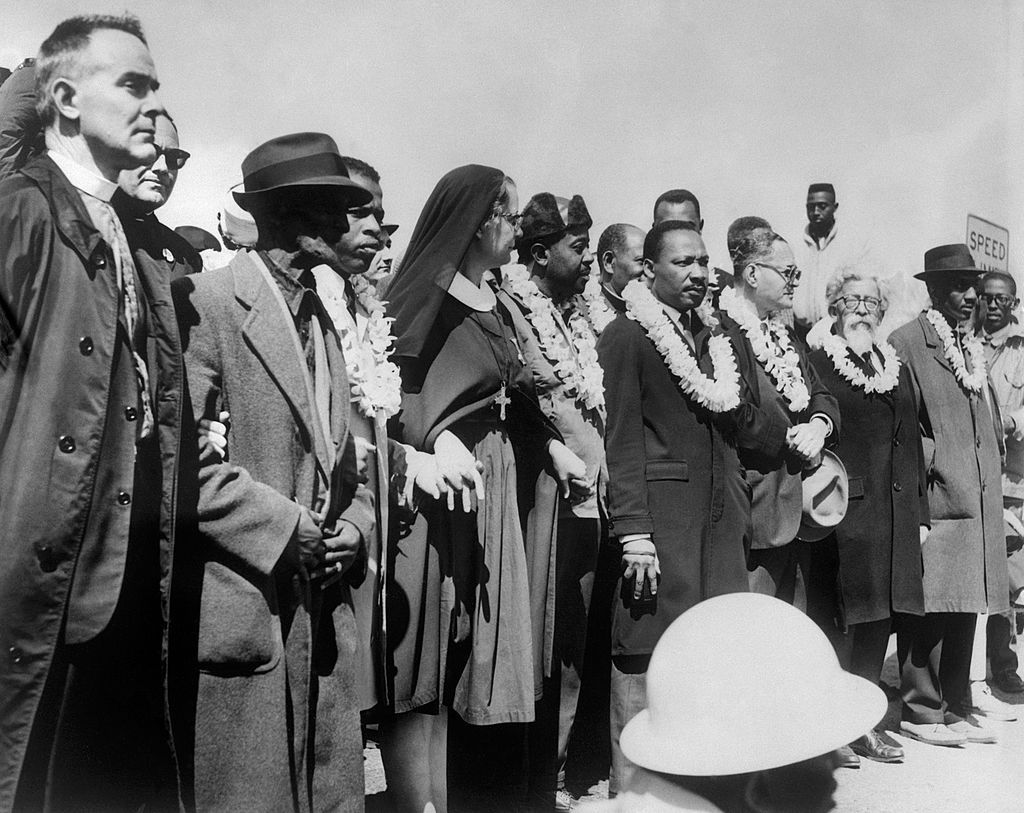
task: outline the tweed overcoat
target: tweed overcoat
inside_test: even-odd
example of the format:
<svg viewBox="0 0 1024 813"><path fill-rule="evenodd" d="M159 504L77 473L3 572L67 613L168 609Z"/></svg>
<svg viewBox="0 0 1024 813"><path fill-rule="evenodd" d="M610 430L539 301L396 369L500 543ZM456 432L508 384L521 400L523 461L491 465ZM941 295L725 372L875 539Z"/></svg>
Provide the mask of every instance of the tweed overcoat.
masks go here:
<svg viewBox="0 0 1024 813"><path fill-rule="evenodd" d="M353 670L355 630L348 587L338 582L325 590L280 560L299 523L301 506L326 514L325 525L340 516L356 525L367 540L372 529L373 504L364 487L356 485L354 447L348 427L350 393L336 333L328 331L332 382L331 437L326 437L313 410L314 398L294 324L256 252L238 253L227 268L177 279L173 286L185 356L186 380L195 419L229 410L228 460L221 462L206 456L200 470L195 536L180 543L189 550L179 576L190 588L179 590L175 611L194 621L190 655L195 663L194 758L196 805L200 810L361 810L363 790L361 743Z"/></svg>
<svg viewBox="0 0 1024 813"><path fill-rule="evenodd" d="M108 410L121 410L121 405L107 403L112 377L118 375L129 391L136 386L133 366L115 352L120 300L112 251L97 232L78 194L51 159L36 158L0 185L0 590L0 812L11 807L28 740L65 615L72 578L92 505L114 505L118 493L102 493L93 485L101 447L122 450L123 459L109 463L118 471L133 471L136 422L110 421L121 437L104 436ZM167 611L177 495L178 447L182 405L181 352L166 275L145 257L136 256L136 268L149 305L149 361L162 466L160 557L165 620ZM127 511L118 531L127 534Z"/></svg>
<svg viewBox="0 0 1024 813"><path fill-rule="evenodd" d="M922 436L932 528L923 548L925 612L997 613L1008 608L1008 576L1002 514L1000 451L995 428L994 414L986 395L966 391L958 381L934 327L923 314L892 333L890 340L906 365L919 395L919 422Z"/></svg>
<svg viewBox="0 0 1024 813"><path fill-rule="evenodd" d="M898 386L889 393L866 393L862 387L856 387L838 373L825 349L813 350L809 358L824 384L837 400L843 420L843 436L834 449L847 469L849 506L846 515L829 539L816 543L816 547L834 543L838 554L837 593L841 600L841 616L846 625L887 619L895 612L921 614L924 608L919 526L929 524L927 489L914 390L906 366L900 366Z"/></svg>

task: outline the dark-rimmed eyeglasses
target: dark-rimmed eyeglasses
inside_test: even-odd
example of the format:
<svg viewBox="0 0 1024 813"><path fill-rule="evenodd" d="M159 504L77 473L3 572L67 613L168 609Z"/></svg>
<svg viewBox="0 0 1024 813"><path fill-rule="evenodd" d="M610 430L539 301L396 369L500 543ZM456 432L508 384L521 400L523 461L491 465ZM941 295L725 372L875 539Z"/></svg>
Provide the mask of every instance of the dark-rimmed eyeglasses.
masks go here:
<svg viewBox="0 0 1024 813"><path fill-rule="evenodd" d="M874 313L879 310L882 301L876 297L847 295L836 299L836 304L842 306L845 311L855 311L861 304L867 313Z"/></svg>
<svg viewBox="0 0 1024 813"><path fill-rule="evenodd" d="M162 155L169 170L176 171L184 167L186 163L191 156L189 152L178 148L168 147L162 147L159 145L155 145L158 159Z"/></svg>
<svg viewBox="0 0 1024 813"><path fill-rule="evenodd" d="M978 297L985 302L988 307L996 306L1000 308L1005 308L1010 306L1014 303L1015 298L1005 294L982 294Z"/></svg>
<svg viewBox="0 0 1024 813"><path fill-rule="evenodd" d="M790 266L783 269L771 264L759 261L755 261L753 264L769 268L777 273L785 282L787 286L795 286L799 281L802 275L802 271L797 266Z"/></svg>
<svg viewBox="0 0 1024 813"><path fill-rule="evenodd" d="M492 213L492 217L499 217L505 220L514 229L519 225L523 217L522 213L514 213L499 209L495 209Z"/></svg>

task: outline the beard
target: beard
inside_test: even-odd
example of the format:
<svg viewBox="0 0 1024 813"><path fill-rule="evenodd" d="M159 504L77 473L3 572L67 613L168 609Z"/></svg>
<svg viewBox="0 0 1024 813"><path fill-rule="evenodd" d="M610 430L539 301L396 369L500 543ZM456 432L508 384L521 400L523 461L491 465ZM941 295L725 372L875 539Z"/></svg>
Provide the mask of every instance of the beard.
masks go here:
<svg viewBox="0 0 1024 813"><path fill-rule="evenodd" d="M851 326L844 331L844 336L852 350L859 355L869 352L875 343L875 329L870 325L864 322L860 322Z"/></svg>

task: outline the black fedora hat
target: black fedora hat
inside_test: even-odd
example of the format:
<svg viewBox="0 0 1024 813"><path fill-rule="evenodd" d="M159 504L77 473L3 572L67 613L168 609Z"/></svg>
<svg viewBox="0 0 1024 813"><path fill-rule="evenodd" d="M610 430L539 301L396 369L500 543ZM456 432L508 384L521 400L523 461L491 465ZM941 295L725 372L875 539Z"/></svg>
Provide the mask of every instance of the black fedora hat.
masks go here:
<svg viewBox="0 0 1024 813"><path fill-rule="evenodd" d="M966 244L950 244L931 248L924 253L924 270L914 275L918 279L924 280L949 273L983 274L983 270L976 267L974 260Z"/></svg>
<svg viewBox="0 0 1024 813"><path fill-rule="evenodd" d="M312 187L335 191L354 204L369 203L373 195L361 185L351 179L334 140L324 133L304 132L281 136L270 140L251 151L242 162L243 191L233 191L234 200L248 212L250 203L256 198L285 188Z"/></svg>

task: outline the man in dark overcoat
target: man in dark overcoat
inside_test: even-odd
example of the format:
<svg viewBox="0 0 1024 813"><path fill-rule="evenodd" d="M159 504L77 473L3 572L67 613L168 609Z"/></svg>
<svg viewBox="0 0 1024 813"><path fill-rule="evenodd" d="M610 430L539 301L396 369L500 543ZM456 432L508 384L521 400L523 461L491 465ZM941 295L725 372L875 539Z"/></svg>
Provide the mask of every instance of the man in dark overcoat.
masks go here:
<svg viewBox="0 0 1024 813"><path fill-rule="evenodd" d="M800 273L789 245L760 217L743 217L730 225L728 241L734 269L734 286L722 290L718 315L722 331L731 339L744 383L744 397L735 412L736 441L752 493L751 515L752 535L748 564L751 591L773 595L806 610L806 572L810 552L807 543L796 539L802 513L802 471L817 460L826 442L838 441L840 423L837 402L823 385L790 328L784 324L780 315L792 305L793 292L799 283Z"/></svg>
<svg viewBox="0 0 1024 813"><path fill-rule="evenodd" d="M978 614L1003 612L1008 606L1008 576L1002 514L1000 455L1001 424L996 403L989 390L982 347L968 329L976 303L980 274L966 245L952 243L925 252L925 270L916 276L927 283L931 305L923 314L894 332L890 339L909 371L920 395L919 420L926 466L932 529L922 545L925 615L899 617L897 630L903 694L902 730L909 736L934 744L947 745L967 741L994 742L996 733L974 714L970 682L972 646Z"/></svg>
<svg viewBox="0 0 1024 813"><path fill-rule="evenodd" d="M350 392L340 342L316 292L312 270L322 264L338 266L337 244L348 227L347 207L370 202L370 193L350 179L332 138L320 133L300 133L274 139L255 149L243 161L244 190L235 197L256 219L260 237L255 249L239 252L226 268L176 280L174 290L185 355L187 384L195 417L213 419L228 411L231 424L226 460L206 454L199 474L198 531L181 570L192 591L183 591L173 610L196 627L191 654L195 663L194 738L190 755L198 810L362 810L363 779L357 695L354 683L355 628L347 579L361 580L360 559L373 527L373 499L358 479L355 444L349 428ZM325 698L331 713L321 715L317 697L329 683Z"/></svg>
<svg viewBox="0 0 1024 813"><path fill-rule="evenodd" d="M747 590L744 551L749 507L736 450L725 441L717 425L717 415L684 392L685 383L670 371L663 353L628 303L633 300L671 333L675 356L698 362L707 361L709 333L692 312L706 295L708 254L700 236L689 223L668 220L649 231L644 245L644 275L652 283L650 292L643 281L633 281L622 291L628 307L603 331L597 347L605 378L608 419L606 438L610 532L621 552L622 598L616 603L612 634L612 706L613 790L625 783L631 768L618 746L620 729L644 706L644 683L651 652L665 628L689 607L710 596ZM642 603L647 593L656 595L656 602ZM732 386L738 392L738 376Z"/></svg>
<svg viewBox="0 0 1024 813"><path fill-rule="evenodd" d="M169 809L177 806L174 766L165 726L162 656L174 530L182 395L180 347L166 275L145 257L134 258L111 203L120 172L155 161L155 121L162 113L155 67L138 20L132 17L92 16L67 19L44 41L36 66L47 153L30 161L0 185L0 636L0 809Z"/></svg>
<svg viewBox="0 0 1024 813"><path fill-rule="evenodd" d="M834 532L812 545L808 613L829 637L844 668L878 685L895 614L924 614L920 544L930 524L921 440L918 430L916 397L909 374L890 345L876 335L888 305L888 288L875 274L848 268L832 278L825 288L833 323L830 332L817 338L812 330L810 360L825 386L836 397L843 417L844 435L835 449L848 472L848 511ZM874 729L850 744L854 754L883 762L901 761L904 752Z"/></svg>

